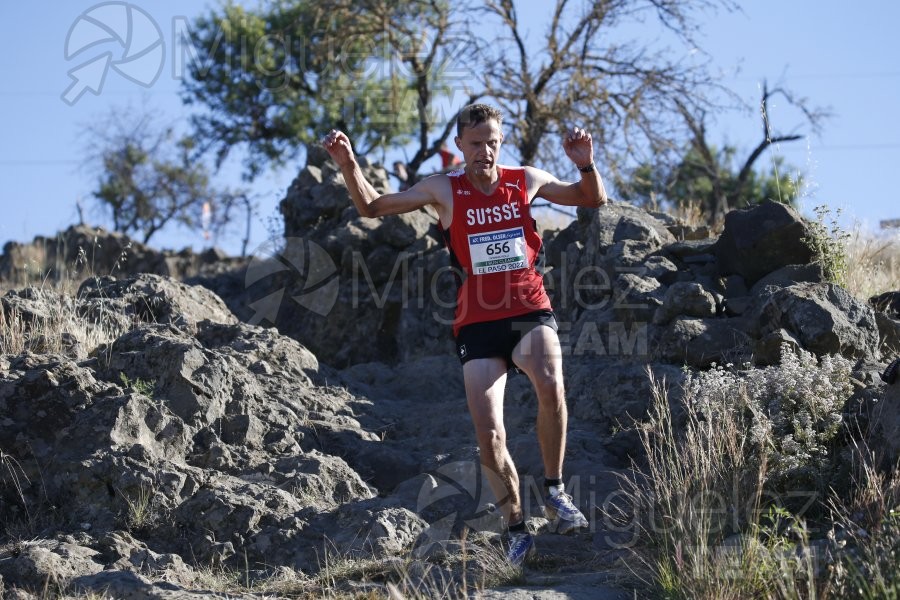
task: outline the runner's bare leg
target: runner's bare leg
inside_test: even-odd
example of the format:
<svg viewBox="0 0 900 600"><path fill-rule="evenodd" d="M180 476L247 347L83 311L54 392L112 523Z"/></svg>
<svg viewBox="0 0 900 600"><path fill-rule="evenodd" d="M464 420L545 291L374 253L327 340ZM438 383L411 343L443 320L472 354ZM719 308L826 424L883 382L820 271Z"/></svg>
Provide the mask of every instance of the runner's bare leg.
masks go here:
<svg viewBox="0 0 900 600"><path fill-rule="evenodd" d="M475 428L481 460L486 476L507 524L515 524L523 519L519 489L519 478L506 444L506 434L503 421L503 406L507 367L505 360L499 358L472 359L463 365L463 372L469 411Z"/></svg>
<svg viewBox="0 0 900 600"><path fill-rule="evenodd" d="M567 412L563 380L561 349L557 333L550 327L542 325L527 332L513 351L513 361L529 378L536 392L538 400L537 432L545 470L544 475L549 478L561 478L566 440Z"/></svg>

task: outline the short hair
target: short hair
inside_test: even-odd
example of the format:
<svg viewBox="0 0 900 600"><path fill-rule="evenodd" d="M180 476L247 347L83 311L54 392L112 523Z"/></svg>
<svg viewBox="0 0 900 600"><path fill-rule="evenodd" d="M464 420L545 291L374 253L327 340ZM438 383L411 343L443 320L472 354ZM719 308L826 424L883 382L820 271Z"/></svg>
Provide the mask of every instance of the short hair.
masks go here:
<svg viewBox="0 0 900 600"><path fill-rule="evenodd" d="M459 113L457 120L457 136L461 138L464 127L474 127L491 119L496 120L498 124L502 124L502 114L500 110L491 105L478 103L465 106Z"/></svg>

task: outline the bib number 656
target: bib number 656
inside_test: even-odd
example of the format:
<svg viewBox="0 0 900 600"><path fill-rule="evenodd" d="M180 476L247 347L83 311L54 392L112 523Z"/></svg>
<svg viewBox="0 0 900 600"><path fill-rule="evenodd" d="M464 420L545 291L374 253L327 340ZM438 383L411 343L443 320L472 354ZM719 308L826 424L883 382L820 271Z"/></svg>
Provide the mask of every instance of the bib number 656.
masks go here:
<svg viewBox="0 0 900 600"><path fill-rule="evenodd" d="M510 248L509 241L503 242L496 242L492 243L487 246L485 251L488 256L492 256L498 254L507 254L510 252Z"/></svg>

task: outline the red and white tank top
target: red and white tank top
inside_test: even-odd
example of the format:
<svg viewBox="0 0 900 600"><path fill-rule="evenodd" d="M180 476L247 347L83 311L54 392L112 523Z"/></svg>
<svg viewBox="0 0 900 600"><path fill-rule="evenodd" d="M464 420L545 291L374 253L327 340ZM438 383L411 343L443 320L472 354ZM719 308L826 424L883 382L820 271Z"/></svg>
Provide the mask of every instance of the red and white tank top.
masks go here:
<svg viewBox="0 0 900 600"><path fill-rule="evenodd" d="M449 173L453 196L453 218L449 230L442 230L453 264L460 269L463 279L457 293L457 303L453 329L454 337L464 325L516 316L537 310L551 309L551 302L544 288L542 276L535 268L543 244L531 216L524 168L498 167L499 182L493 194L487 196L471 185L463 169Z"/></svg>

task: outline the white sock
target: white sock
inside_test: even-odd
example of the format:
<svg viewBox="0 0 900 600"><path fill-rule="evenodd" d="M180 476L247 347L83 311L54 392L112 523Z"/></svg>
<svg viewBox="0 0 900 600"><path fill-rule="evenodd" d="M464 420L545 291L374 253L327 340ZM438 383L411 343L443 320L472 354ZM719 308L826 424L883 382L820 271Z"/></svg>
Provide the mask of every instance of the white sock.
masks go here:
<svg viewBox="0 0 900 600"><path fill-rule="evenodd" d="M564 492L564 485L565 484L561 483L557 486L548 486L548 493L550 497L554 497Z"/></svg>

